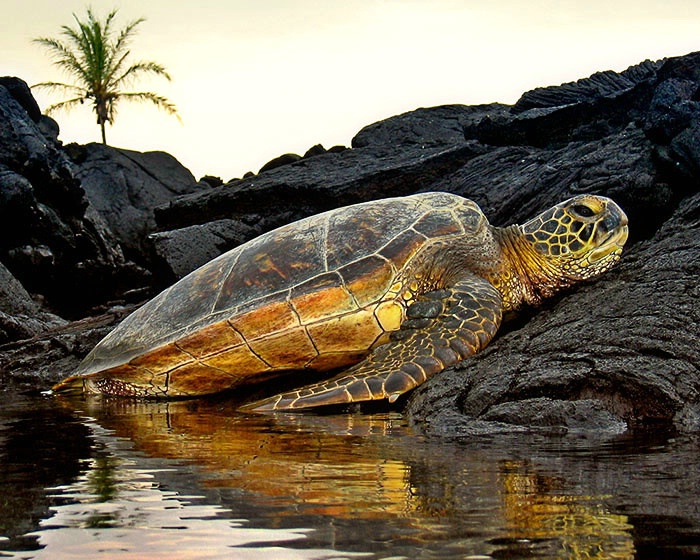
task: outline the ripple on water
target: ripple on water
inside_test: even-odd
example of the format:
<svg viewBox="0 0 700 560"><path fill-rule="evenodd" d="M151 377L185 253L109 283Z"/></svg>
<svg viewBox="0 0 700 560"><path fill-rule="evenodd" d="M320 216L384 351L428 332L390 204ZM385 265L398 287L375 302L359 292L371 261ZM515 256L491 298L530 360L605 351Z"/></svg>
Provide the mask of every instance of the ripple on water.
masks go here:
<svg viewBox="0 0 700 560"><path fill-rule="evenodd" d="M28 402L24 406L0 410L0 557L52 559L133 559L286 558L305 559L365 557L388 558L631 558L687 557L698 552L700 521L695 498L700 476L695 468L698 442L664 437L556 437L524 433L455 440L429 440L412 432L399 415L316 415L242 416L221 403L103 403L66 411L54 403Z"/></svg>
<svg viewBox="0 0 700 560"><path fill-rule="evenodd" d="M51 489L50 497L55 503L50 518L42 521L36 534L41 549L31 553L31 558L70 559L76 558L153 560L233 558L251 559L288 558L309 559L339 557L338 551L288 548L290 543L307 539L312 529L271 529L246 527L246 520L231 519L231 511L221 506L207 504L202 495L183 495L160 487L156 477L168 469L148 470L133 468L128 461L106 456L93 462L86 473L72 484ZM17 557L29 557L25 553Z"/></svg>

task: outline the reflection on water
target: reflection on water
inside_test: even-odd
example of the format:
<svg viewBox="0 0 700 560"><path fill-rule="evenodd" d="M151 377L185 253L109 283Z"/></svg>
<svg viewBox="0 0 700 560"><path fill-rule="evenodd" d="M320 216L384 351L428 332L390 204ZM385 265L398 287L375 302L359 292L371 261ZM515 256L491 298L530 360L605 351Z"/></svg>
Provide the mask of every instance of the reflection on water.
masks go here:
<svg viewBox="0 0 700 560"><path fill-rule="evenodd" d="M634 558L635 548L631 533L632 527L625 515L612 513L607 504L612 496L584 496L567 494L567 483L554 477L542 476L525 461L504 461L501 468L503 475L503 492L506 518L512 537L527 542L556 543L557 552L561 557L598 559L615 558Z"/></svg>
<svg viewBox="0 0 700 560"><path fill-rule="evenodd" d="M221 489L228 488L255 495L257 500L279 509L278 515L330 515L347 518L366 519L405 514L411 502L408 467L387 445L393 433L399 438L406 431L399 416L378 417L357 415L322 417L303 415L282 415L278 418L263 416L245 416L203 403L137 403L117 402L107 411L104 406L92 406L86 411L115 433L132 441L139 450L149 455L197 464L203 486Z"/></svg>
<svg viewBox="0 0 700 560"><path fill-rule="evenodd" d="M313 550L284 555L276 544L306 539L307 530L256 529L245 526L245 521L231 519L230 511L221 505L208 503L201 494L189 496L169 488L163 481L173 474L172 469L138 467L142 460L129 459L129 448L121 441L106 434L98 426L92 425L102 454L89 463L84 474L71 484L50 489L50 497L55 503L53 516L41 522L37 533L42 550L34 554L33 558L113 558L117 559L228 558L233 556L232 547L236 547L235 558L327 558L333 551Z"/></svg>
<svg viewBox="0 0 700 560"><path fill-rule="evenodd" d="M700 474L696 473L697 442L660 437L600 439L520 434L458 441L430 440L412 433L399 415L241 415L222 402L137 403L94 400L74 402L20 398L0 412L0 481L5 495L0 498L0 557L27 558L353 558L679 558L700 556L700 516L695 501Z"/></svg>

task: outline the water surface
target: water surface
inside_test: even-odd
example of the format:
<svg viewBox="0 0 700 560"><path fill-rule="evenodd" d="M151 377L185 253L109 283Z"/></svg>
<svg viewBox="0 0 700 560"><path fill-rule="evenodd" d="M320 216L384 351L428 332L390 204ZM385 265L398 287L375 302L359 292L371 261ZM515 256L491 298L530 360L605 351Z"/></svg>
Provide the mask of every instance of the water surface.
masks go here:
<svg viewBox="0 0 700 560"><path fill-rule="evenodd" d="M700 558L699 441L652 429L640 434L620 436L509 434L455 440L429 439L413 432L398 414L337 414L241 415L225 402L140 403L96 400L63 402L49 397L14 396L0 411L0 557L21 558L161 559L256 558L509 558Z"/></svg>

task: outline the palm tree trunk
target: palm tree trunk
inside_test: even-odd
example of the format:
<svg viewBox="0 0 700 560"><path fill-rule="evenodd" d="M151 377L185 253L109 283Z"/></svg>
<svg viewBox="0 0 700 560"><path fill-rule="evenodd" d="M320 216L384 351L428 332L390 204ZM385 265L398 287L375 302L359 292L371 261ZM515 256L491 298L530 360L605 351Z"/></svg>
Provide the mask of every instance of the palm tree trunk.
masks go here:
<svg viewBox="0 0 700 560"><path fill-rule="evenodd" d="M106 130L105 132L106 123L109 119L108 118L108 109L107 105L106 100L95 93L94 109L97 116L97 121L101 128L102 142L105 146L107 144L106 139Z"/></svg>

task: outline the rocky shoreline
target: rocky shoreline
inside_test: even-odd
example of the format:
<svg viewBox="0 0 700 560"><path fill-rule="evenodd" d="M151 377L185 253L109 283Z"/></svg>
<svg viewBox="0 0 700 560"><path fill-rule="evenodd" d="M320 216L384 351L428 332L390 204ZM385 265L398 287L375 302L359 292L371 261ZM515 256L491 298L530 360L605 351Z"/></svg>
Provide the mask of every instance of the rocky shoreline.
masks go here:
<svg viewBox="0 0 700 560"><path fill-rule="evenodd" d="M640 64L620 73L601 72L576 82L526 92L515 105L448 106L420 109L369 125L356 134L350 149L314 147L302 156L286 153L263 167L259 173L226 183L210 176L198 181L170 155L158 152L144 154L95 144L63 146L58 140L58 124L41 114L25 83L16 78L0 78L0 374L5 398L16 389L45 389L69 372L89 349L135 305L213 257L271 228L328 209L365 200L436 190L452 192L475 200L496 226L521 221L575 193L590 192L613 197L630 216L630 243L620 266L595 283L577 289L507 325L485 352L427 382L400 404L412 423L427 434L453 435L524 429L613 431L662 424L683 431L700 430L700 52L685 56Z"/></svg>

